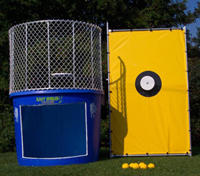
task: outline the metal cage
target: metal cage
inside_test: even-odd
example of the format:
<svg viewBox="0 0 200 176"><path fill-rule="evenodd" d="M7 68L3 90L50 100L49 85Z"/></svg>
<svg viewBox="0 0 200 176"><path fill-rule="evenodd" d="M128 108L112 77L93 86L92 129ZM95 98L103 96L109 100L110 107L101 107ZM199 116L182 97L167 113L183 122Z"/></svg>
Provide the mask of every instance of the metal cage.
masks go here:
<svg viewBox="0 0 200 176"><path fill-rule="evenodd" d="M12 27L9 31L10 53L10 94L17 92L36 90L63 89L76 89L99 90L103 90L102 84L101 51L101 28L95 25L71 20L46 20L42 21L38 21L25 23Z"/></svg>

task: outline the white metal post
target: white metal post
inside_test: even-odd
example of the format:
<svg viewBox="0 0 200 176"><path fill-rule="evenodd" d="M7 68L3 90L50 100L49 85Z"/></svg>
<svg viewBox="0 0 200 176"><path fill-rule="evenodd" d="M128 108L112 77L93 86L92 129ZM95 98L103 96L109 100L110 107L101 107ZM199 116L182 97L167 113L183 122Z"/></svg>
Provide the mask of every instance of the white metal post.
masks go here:
<svg viewBox="0 0 200 176"><path fill-rule="evenodd" d="M28 52L27 54L28 50L28 48L27 44L28 46L27 40L27 36L28 38L27 33L27 28L28 28L26 23L25 28L25 88L27 91L28 87L27 83L28 85L27 80L27 58L28 54L27 56Z"/></svg>
<svg viewBox="0 0 200 176"><path fill-rule="evenodd" d="M73 41L72 39L73 44L72 48L73 47L72 51L73 49L72 53L73 51L73 57L72 55L73 59L73 86L75 89L75 35L74 28L75 22L73 22L72 25L72 35Z"/></svg>
<svg viewBox="0 0 200 176"><path fill-rule="evenodd" d="M92 73L91 72L92 75L92 88L94 88L94 65L93 61L94 63L93 50L93 37L92 39L93 35L93 28L91 27L90 37L91 43L91 48L90 46L91 52L91 67L92 71L91 69Z"/></svg>
<svg viewBox="0 0 200 176"><path fill-rule="evenodd" d="M102 58L101 51L102 53L101 49L102 51L101 44L101 32L100 30L99 37L99 53L100 59L99 57L100 61L100 76L101 74L100 78L101 90L103 90L102 76Z"/></svg>
<svg viewBox="0 0 200 176"><path fill-rule="evenodd" d="M191 123L190 116L190 103L189 100L190 102L189 89L189 82L188 67L188 62L187 47L187 41L186 30L186 26L184 26L183 30L184 29L185 36L185 40L186 52L185 50L186 54L186 65L187 71L186 69L187 75L187 84L188 98L188 107L189 109L186 111L188 111L189 121L189 128L190 142L190 154L188 155L192 156L192 148L191 133L191 126L190 121Z"/></svg>
<svg viewBox="0 0 200 176"><path fill-rule="evenodd" d="M13 91L14 87L14 33L11 29L9 35L10 33L10 88L9 92L11 93Z"/></svg>
<svg viewBox="0 0 200 176"><path fill-rule="evenodd" d="M51 85L51 80L50 67L50 42L49 29L49 21L47 21L47 34L48 40L47 38L48 46L48 79L49 77L48 82L48 86L50 89Z"/></svg>
<svg viewBox="0 0 200 176"><path fill-rule="evenodd" d="M109 60L109 25L107 21L106 23L106 27L107 43L107 73L108 71L107 76L108 92L108 106L109 122L109 145L110 157L112 156L112 152L111 147L112 147L111 134L111 115L110 100L110 75Z"/></svg>

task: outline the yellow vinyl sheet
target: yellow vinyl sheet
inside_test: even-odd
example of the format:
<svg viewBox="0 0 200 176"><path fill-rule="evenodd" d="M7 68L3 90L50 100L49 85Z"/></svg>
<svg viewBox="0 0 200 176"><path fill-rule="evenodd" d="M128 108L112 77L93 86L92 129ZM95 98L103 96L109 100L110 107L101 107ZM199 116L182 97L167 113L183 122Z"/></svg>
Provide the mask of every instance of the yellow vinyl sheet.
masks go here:
<svg viewBox="0 0 200 176"><path fill-rule="evenodd" d="M189 115L187 65L186 51L185 30L178 29L170 30L139 31L109 32L109 45L110 85L111 131L111 151L112 155L151 155L180 154L191 154L190 143L190 132Z"/></svg>

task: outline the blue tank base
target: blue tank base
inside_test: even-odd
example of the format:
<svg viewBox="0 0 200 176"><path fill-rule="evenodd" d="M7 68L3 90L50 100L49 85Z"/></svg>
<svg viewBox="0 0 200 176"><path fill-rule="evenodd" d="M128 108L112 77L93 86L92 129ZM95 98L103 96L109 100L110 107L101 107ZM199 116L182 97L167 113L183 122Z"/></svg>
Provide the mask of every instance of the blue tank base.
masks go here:
<svg viewBox="0 0 200 176"><path fill-rule="evenodd" d="M61 165L82 164L97 161L99 153L100 133L100 124L101 102L102 92L98 91L80 90L44 90L42 91L34 91L14 93L10 95L13 100L14 112L15 132L17 156L19 165L24 166L52 166Z"/></svg>
<svg viewBox="0 0 200 176"><path fill-rule="evenodd" d="M84 164L92 162L94 162L98 161L99 156L93 159L89 159L86 157L81 157L81 158L65 159L27 159L19 158L18 160L18 164L21 166L30 166L34 167L43 166L54 166L65 165L80 164Z"/></svg>

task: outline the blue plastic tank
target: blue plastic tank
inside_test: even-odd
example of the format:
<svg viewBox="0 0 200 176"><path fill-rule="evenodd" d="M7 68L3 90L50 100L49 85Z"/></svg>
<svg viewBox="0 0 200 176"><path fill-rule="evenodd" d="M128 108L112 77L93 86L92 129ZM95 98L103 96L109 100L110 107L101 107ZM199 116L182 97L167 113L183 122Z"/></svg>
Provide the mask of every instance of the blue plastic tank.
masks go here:
<svg viewBox="0 0 200 176"><path fill-rule="evenodd" d="M15 127L17 158L20 165L29 166L40 166L59 165L85 163L95 161L98 159L100 136L101 99L103 92L102 82L101 53L101 29L96 25L70 20L45 20L25 23L14 26L9 30L10 52L10 96L13 100Z"/></svg>

